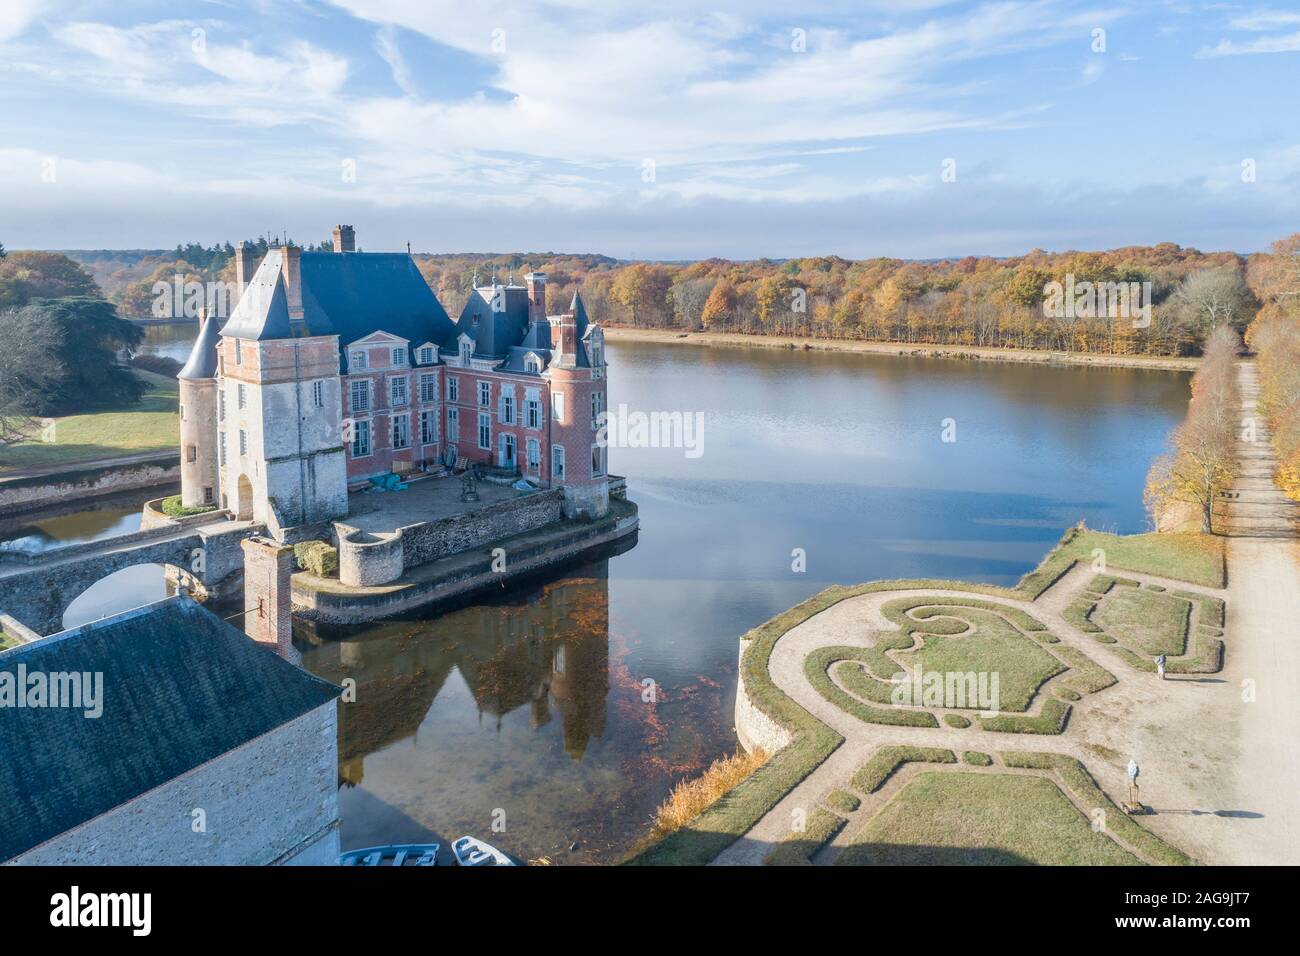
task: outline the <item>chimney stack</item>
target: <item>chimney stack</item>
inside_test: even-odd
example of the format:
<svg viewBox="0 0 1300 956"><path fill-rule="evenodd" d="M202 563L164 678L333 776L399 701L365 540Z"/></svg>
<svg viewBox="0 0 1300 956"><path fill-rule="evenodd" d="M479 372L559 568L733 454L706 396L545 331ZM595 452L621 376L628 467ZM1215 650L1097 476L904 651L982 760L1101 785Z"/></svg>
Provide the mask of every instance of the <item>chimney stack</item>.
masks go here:
<svg viewBox="0 0 1300 956"><path fill-rule="evenodd" d="M236 274L237 295L241 297L257 268L256 254L253 247L248 245L243 241L239 241L235 252Z"/></svg>
<svg viewBox="0 0 1300 956"><path fill-rule="evenodd" d="M530 272L525 275L529 305L529 322L546 321L546 303L545 288L547 277L544 272Z"/></svg>
<svg viewBox="0 0 1300 956"><path fill-rule="evenodd" d="M291 577L296 563L293 548L268 537L257 536L241 541L244 557L244 631L250 638L274 650L284 659L297 663L299 656L291 643Z"/></svg>
<svg viewBox="0 0 1300 956"><path fill-rule="evenodd" d="M338 253L348 253L355 252L355 232L351 225L338 224L333 228L333 252Z"/></svg>
<svg viewBox="0 0 1300 956"><path fill-rule="evenodd" d="M290 324L296 325L304 320L301 280L301 247L291 244L286 244L281 251L283 267L282 271L285 287Z"/></svg>
<svg viewBox="0 0 1300 956"><path fill-rule="evenodd" d="M571 367L576 365L577 339L576 315L571 310L561 315L550 318L552 346L553 351L551 365L561 367Z"/></svg>

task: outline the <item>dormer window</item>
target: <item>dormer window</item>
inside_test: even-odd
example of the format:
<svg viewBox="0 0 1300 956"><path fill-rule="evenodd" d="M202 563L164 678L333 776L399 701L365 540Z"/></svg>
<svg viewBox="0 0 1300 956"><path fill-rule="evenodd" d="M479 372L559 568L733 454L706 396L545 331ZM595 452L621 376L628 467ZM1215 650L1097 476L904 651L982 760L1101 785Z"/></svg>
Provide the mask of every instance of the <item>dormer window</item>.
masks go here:
<svg viewBox="0 0 1300 956"><path fill-rule="evenodd" d="M524 360L524 370L531 373L540 373L542 370L542 363L540 357L533 353L528 353Z"/></svg>
<svg viewBox="0 0 1300 956"><path fill-rule="evenodd" d="M422 346L417 353L417 359L419 363L427 365L434 363L434 349L430 346Z"/></svg>
<svg viewBox="0 0 1300 956"><path fill-rule="evenodd" d="M473 352L473 343L462 341L460 345L460 360L463 366L468 367L471 363Z"/></svg>

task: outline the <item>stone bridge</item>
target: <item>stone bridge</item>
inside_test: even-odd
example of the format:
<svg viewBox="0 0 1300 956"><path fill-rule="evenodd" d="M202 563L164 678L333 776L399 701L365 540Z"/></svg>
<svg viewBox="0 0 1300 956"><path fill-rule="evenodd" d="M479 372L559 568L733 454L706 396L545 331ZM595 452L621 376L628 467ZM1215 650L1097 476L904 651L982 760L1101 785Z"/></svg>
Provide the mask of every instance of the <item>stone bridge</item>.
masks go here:
<svg viewBox="0 0 1300 956"><path fill-rule="evenodd" d="M63 630L63 614L74 600L95 583L118 570L142 564L160 564L179 571L181 579L210 592L243 568L242 540L264 531L263 526L254 522L223 520L211 524L157 528L33 555L9 554L0 559L0 609L43 636Z"/></svg>

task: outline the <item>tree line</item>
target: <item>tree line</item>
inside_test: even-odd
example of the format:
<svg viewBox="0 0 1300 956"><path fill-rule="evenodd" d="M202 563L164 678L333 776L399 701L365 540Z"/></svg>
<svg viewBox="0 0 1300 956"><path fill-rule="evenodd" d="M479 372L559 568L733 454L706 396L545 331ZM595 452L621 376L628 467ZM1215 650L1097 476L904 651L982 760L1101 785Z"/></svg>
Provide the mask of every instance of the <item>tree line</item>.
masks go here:
<svg viewBox="0 0 1300 956"><path fill-rule="evenodd" d="M567 301L579 287L589 312L608 325L762 335L1127 354L1197 355L1207 336L1220 324L1243 328L1258 305L1246 278L1250 258L1231 253L1203 253L1168 243L1100 252L1034 253L1012 258L970 257L926 263L884 258L855 261L832 257L734 262L717 258L684 264L626 263L582 257L528 256L524 257L416 256L422 273L454 314L468 294L474 269L483 284L490 266L504 276L505 258L517 276L531 268L549 272L552 301Z"/></svg>

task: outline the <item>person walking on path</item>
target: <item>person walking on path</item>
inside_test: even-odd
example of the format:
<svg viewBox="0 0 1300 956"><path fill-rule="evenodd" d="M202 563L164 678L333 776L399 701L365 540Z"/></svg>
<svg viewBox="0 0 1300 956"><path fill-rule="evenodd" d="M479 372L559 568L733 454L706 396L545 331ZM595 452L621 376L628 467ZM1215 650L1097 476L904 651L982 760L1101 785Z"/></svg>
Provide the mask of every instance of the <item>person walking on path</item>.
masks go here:
<svg viewBox="0 0 1300 956"><path fill-rule="evenodd" d="M1155 657L1155 662L1158 675L1160 680L1165 680L1166 664L1166 657L1163 653Z"/></svg>

